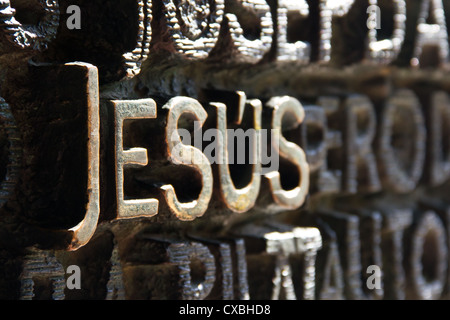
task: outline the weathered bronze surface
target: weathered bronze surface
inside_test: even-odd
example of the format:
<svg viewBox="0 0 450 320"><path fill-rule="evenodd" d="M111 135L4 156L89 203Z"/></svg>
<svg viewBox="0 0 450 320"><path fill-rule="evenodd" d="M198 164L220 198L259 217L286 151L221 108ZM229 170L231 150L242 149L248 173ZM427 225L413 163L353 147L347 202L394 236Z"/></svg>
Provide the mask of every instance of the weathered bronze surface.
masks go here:
<svg viewBox="0 0 450 320"><path fill-rule="evenodd" d="M124 151L123 134L123 121L129 119L135 119L156 118L156 105L153 100L149 99L145 101L112 101L110 106L112 111L115 115L115 121L114 126L115 130L115 145L116 181L117 213L117 218L130 218L144 216L152 216L156 214L158 209L158 201L155 199L139 200L125 200L124 191L124 166L143 166L148 165L147 150L142 148L132 148Z"/></svg>
<svg viewBox="0 0 450 320"><path fill-rule="evenodd" d="M450 123L449 40L450 4L441 0L323 0L303 1L275 0L73 0L46 1L0 0L0 275L0 299L170 299L179 300L446 299L450 297ZM80 28L69 27L68 19L79 19ZM80 16L71 16L70 6L79 8Z"/></svg>
<svg viewBox="0 0 450 320"><path fill-rule="evenodd" d="M15 19L16 10L11 7L11 0L2 0L0 3L1 17L1 27L8 40L12 42L13 44L22 48L30 48L36 50L43 50L47 48L49 42L50 42L55 38L59 24L59 18L60 14L58 1L54 0L52 1L42 0L36 1L38 6L42 7L44 11L44 15L36 25L25 25Z"/></svg>

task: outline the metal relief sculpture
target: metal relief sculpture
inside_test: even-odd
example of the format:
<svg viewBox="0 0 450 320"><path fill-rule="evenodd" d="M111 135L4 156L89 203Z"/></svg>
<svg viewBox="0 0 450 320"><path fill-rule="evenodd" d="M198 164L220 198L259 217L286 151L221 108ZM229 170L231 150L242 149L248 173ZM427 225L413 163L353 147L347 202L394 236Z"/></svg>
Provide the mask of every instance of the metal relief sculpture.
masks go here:
<svg viewBox="0 0 450 320"><path fill-rule="evenodd" d="M269 100L268 105L272 111L272 117L271 122L275 137L272 143L276 144L274 149L283 157L294 163L297 167L299 172L299 180L296 187L290 190L284 190L280 182L280 177L277 171L270 172L264 176L269 181L272 194L275 202L280 206L291 209L295 209L301 206L305 200L306 195L309 188L309 167L306 162L306 156L303 150L294 144L286 140L282 135L282 119L285 114L290 114L298 124L302 122L304 118L304 111L302 105L295 99L288 97L276 97Z"/></svg>
<svg viewBox="0 0 450 320"><path fill-rule="evenodd" d="M412 251L410 263L410 267L408 280L412 283L411 287L413 287L414 297L407 297L412 299L417 298L424 300L434 300L439 299L444 289L447 270L448 250L446 245L444 236L445 230L441 220L435 212L431 211L424 212L412 236ZM432 258L428 252L424 252L424 250L434 250L435 254Z"/></svg>
<svg viewBox="0 0 450 320"><path fill-rule="evenodd" d="M402 90L393 94L387 102L383 111L383 121L379 124L382 126L381 135L378 146L379 154L379 160L381 165L383 180L387 186L390 186L398 192L407 192L413 190L417 184L422 172L424 163L425 131L424 121L421 112L417 98L411 91L406 90ZM409 117L411 120L409 129L410 134L415 138L410 142L413 144L409 149L404 143L392 141L393 135L397 129L402 117ZM396 139L410 139L409 137L398 135ZM410 157L401 151L408 152L405 150L412 150ZM406 160L410 164L406 170L404 164ZM394 148L398 148L398 152L394 152Z"/></svg>
<svg viewBox="0 0 450 320"><path fill-rule="evenodd" d="M240 53L247 59L259 60L263 58L265 54L269 51L272 45L274 29L273 20L270 9L265 0L229 0L225 6L231 8L227 10L225 15L227 19L230 33L235 45ZM239 19L240 15L243 19L247 19L246 23L252 19L259 21L260 28L252 32L256 35L246 36L245 31ZM251 15L251 17L246 17L246 15ZM250 37L255 39L249 39Z"/></svg>
<svg viewBox="0 0 450 320"><path fill-rule="evenodd" d="M161 186L164 196L170 211L179 219L185 221L190 221L203 215L206 211L212 195L213 184L212 175L209 159L198 149L192 146L187 146L183 144L177 129L181 116L191 116L202 125L205 121L207 116L206 112L198 102L190 98L184 97L173 98L163 107L167 112L166 140L167 142L167 154L171 162L178 165L184 165L194 168L201 176L201 190L198 198L190 202L181 202L173 186L169 184Z"/></svg>
<svg viewBox="0 0 450 320"><path fill-rule="evenodd" d="M350 192L355 193L362 190L374 192L379 191L381 188L375 155L372 149L372 143L375 137L376 131L376 115L370 101L367 97L354 95L356 96L350 96L344 101L345 107L344 112L346 116L345 127L344 131L347 138L345 145L347 149L345 154L348 158L346 162L346 169L344 175L344 188ZM358 124L363 119L367 124L364 129Z"/></svg>
<svg viewBox="0 0 450 320"><path fill-rule="evenodd" d="M427 148L429 148L428 159L426 168L428 169L428 179L432 185L439 185L449 178L450 172L449 149L445 146L446 132L450 115L450 102L448 93L441 91L435 91L429 98L427 107L425 111L426 116L426 120L430 129L427 131L428 139Z"/></svg>
<svg viewBox="0 0 450 320"><path fill-rule="evenodd" d="M421 2L421 8L418 20L417 29L417 37L412 60L412 65L420 65L419 58L422 54L428 54L425 50L429 50L433 47L437 48L438 55L437 58L436 65L448 62L449 56L448 34L445 17L443 9L443 4L441 0L425 0ZM427 13L430 13L435 22L434 24L428 24L426 19L430 18Z"/></svg>
<svg viewBox="0 0 450 320"><path fill-rule="evenodd" d="M388 214L384 213L383 214L384 223L383 224L382 249L388 260L390 265L389 268L385 268L384 275L384 287L385 299L394 299L398 300L405 299L405 290L404 292L406 277L402 262L404 258L403 247L403 243L405 236L405 230L412 224L412 212L409 210L401 210L396 210Z"/></svg>
<svg viewBox="0 0 450 320"><path fill-rule="evenodd" d="M20 277L21 286L20 291L20 299L23 300L42 299L63 300L65 296L64 294L65 284L65 273L63 267L56 259L52 253L47 251L33 250L24 258L23 270ZM50 297L43 296L39 296L36 291L41 291L46 292L48 283L50 283Z"/></svg>
<svg viewBox="0 0 450 320"><path fill-rule="evenodd" d="M250 138L252 142L252 150L249 151L249 157L252 168L251 180L244 188L236 188L230 174L229 164L230 160L229 152L234 151L234 147L230 148L229 144L230 140L227 133L227 124L226 105L219 103L210 103L215 110L218 132L223 141L219 142L218 153L219 160L217 165L218 169L217 176L220 182L220 197L223 201L226 207L235 212L245 212L251 209L255 203L259 192L261 181L261 162L260 158L261 142L260 134L262 115L262 103L258 100L247 100L246 95L242 92L239 96L239 101L237 113L239 116L234 122L241 125L245 107L250 109L253 116L253 129L255 130L250 132Z"/></svg>
<svg viewBox="0 0 450 320"><path fill-rule="evenodd" d="M163 0L164 9L163 9L167 27L172 39L175 50L189 57L198 58L206 58L215 45L220 31L220 27L224 13L224 0Z"/></svg>
<svg viewBox="0 0 450 320"><path fill-rule="evenodd" d="M320 45L319 57L319 61L330 61L332 53L332 47L331 42L333 35L332 27L333 19L336 17L341 17L345 15L356 0L345 0L337 2L330 0L324 0L320 2L320 7L321 11L320 15L321 23L321 27L322 31L320 35L321 42Z"/></svg>
<svg viewBox="0 0 450 320"><path fill-rule="evenodd" d="M105 300L125 300L125 291L123 281L123 273L117 246L114 246L111 256L110 260L111 268L109 272L109 278L107 284L107 294Z"/></svg>
<svg viewBox="0 0 450 320"><path fill-rule="evenodd" d="M182 299L187 300L200 300L205 298L212 290L215 278L215 269L214 258L209 251L204 245L195 242L190 244L184 243L174 243L169 246L168 251L171 263L175 264L179 268L181 275L180 280L180 285L182 289ZM197 259L204 266L197 266L205 269L204 281L198 283L196 279L191 277L190 269L186 268L192 259Z"/></svg>
<svg viewBox="0 0 450 320"><path fill-rule="evenodd" d="M91 65L83 63L74 63L65 65L69 68L80 69L86 73L87 84L86 85L87 94L86 105L87 121L86 125L87 131L87 138L89 142L86 147L87 151L88 174L87 189L86 191L88 200L86 207L86 211L84 219L77 225L69 230L73 232L72 240L68 250L75 250L85 245L90 240L96 229L100 211L99 204L100 191L99 176L100 164L98 163L99 159L100 148L99 125L100 125L99 112L98 79L98 73L97 68Z"/></svg>
<svg viewBox="0 0 450 320"><path fill-rule="evenodd" d="M378 25L373 28L369 28L368 34L369 42L368 46L369 52L369 57L375 61L386 64L393 62L397 57L401 49L404 42L405 34L406 4L404 0L394 0L392 3L394 7L392 37L387 39L378 39L377 36L382 26ZM381 25L381 16L383 14L376 0L371 0L368 12L371 11L376 10L375 14Z"/></svg>
<svg viewBox="0 0 450 320"><path fill-rule="evenodd" d="M297 41L293 43L289 43L287 39L288 13L294 11L306 16L309 14L308 6L305 0L296 2L286 1L283 0L278 2L277 18L278 20L278 36L277 61L300 61L308 63L311 52L310 44L302 41Z"/></svg>
<svg viewBox="0 0 450 320"><path fill-rule="evenodd" d="M0 118L6 137L6 156L7 160L5 164L5 174L0 185L0 206L3 206L10 198L18 182L23 154L22 153L21 140L20 133L9 105L4 99L0 97Z"/></svg>

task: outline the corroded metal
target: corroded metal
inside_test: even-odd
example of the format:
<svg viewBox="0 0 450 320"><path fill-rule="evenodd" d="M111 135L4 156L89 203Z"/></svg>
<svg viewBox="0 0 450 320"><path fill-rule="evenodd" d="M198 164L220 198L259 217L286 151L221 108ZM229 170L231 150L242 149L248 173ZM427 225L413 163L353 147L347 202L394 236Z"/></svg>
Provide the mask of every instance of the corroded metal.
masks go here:
<svg viewBox="0 0 450 320"><path fill-rule="evenodd" d="M412 237L411 253L409 263L410 267L408 280L411 282L411 286L413 290L412 296L408 290L407 299L437 300L442 294L444 289L447 272L448 251L445 239L445 229L441 220L434 211L427 211L422 214L417 225L414 229Z"/></svg>
<svg viewBox="0 0 450 320"><path fill-rule="evenodd" d="M330 158L329 154L343 146L342 132L336 130L328 125L328 118L332 115L336 113L339 105L339 99L332 97L320 97L317 102L317 105L311 105L305 106L305 119L301 129L301 137L305 152L307 161L310 168L311 179L310 192L317 192L324 193L335 192L340 189L340 177L342 174L340 170L336 170L335 167L330 168ZM314 129L317 134L308 137L307 131L309 127Z"/></svg>
<svg viewBox="0 0 450 320"><path fill-rule="evenodd" d="M306 63L310 62L311 49L311 45L303 41L288 42L287 36L288 18L288 13L295 12L305 16L309 14L308 6L305 0L298 1L292 2L294 1L278 0L277 17L278 20L277 25L278 29L277 46L277 61L300 61ZM329 26L327 26L327 30L329 30Z"/></svg>
<svg viewBox="0 0 450 320"><path fill-rule="evenodd" d="M277 253L277 256L275 270L275 275L273 279L274 286L271 298L271 300L279 300L283 295L286 300L296 300L292 278L292 273L290 265L288 261L288 254L295 252L293 235L288 233L284 233L272 232L274 233L269 233L264 236L267 242L267 252L272 254Z"/></svg>
<svg viewBox="0 0 450 320"><path fill-rule="evenodd" d="M191 235L192 239L201 243L206 246L214 257L216 264L216 272L214 285L210 293L210 298L224 300L248 300L249 298L248 294L247 271L245 257L245 252L244 241L240 239L229 238L225 239L213 239L203 236Z"/></svg>
<svg viewBox="0 0 450 320"><path fill-rule="evenodd" d="M129 0L114 3L82 0L84 14L105 5L104 21L119 21L139 17L117 34L96 26L80 32L63 30L51 50L42 54L29 50L6 51L0 58L1 94L13 108L0 98L0 120L3 133L1 163L7 163L5 180L0 187L0 232L2 236L0 273L12 278L0 281L0 297L8 297L13 286L22 298L52 298L165 299L438 299L450 296L450 202L448 192L450 172L449 105L450 82L446 70L448 47L444 16L450 5L442 0L359 0L285 1L233 0L219 1L188 0L134 1L123 11ZM226 129L254 129L256 139L248 139L252 158L260 161L264 151L263 132L270 131L272 154L279 158L279 167L268 169L266 163L245 164L234 171ZM20 44L20 26L8 1L0 0L4 37L20 47L44 49L33 36ZM211 162L206 148L185 141L182 131L190 133L193 120L195 133L215 128L223 138L216 141L216 163ZM85 63L57 64L32 62L36 59L95 60L108 48L100 67L105 108L99 113L99 78L95 67ZM63 292L63 268L74 262L82 267L82 291ZM378 32L366 25L367 7L379 10L392 29ZM299 19L302 31L289 25L291 14ZM51 249L28 251L31 243ZM23 272L20 276L21 252L26 252ZM382 272L372 278L370 269ZM91 19L99 18L94 10ZM84 38L92 30L92 38Z"/></svg>
<svg viewBox="0 0 450 320"><path fill-rule="evenodd" d="M4 99L0 97L0 119L5 130L6 138L8 146L7 147L7 159L5 175L0 185L0 206L3 206L10 198L18 182L22 159L23 155L22 150L20 133L10 107Z"/></svg>
<svg viewBox="0 0 450 320"><path fill-rule="evenodd" d="M403 252L403 243L405 236L405 232L412 222L412 211L405 209L398 209L388 212L382 212L383 216L382 241L382 248L384 257L384 261L388 262L383 271L384 277L384 285L385 299L396 299L400 300L405 299L405 290L404 292L406 278L403 266L404 253Z"/></svg>
<svg viewBox="0 0 450 320"><path fill-rule="evenodd" d="M294 285L297 299L312 300L316 299L316 287L311 284L316 283L316 261L318 252L322 249L323 241L321 234L318 228L312 227L295 227L274 222L271 222L267 224L275 230L278 230L274 233L292 233L295 250L293 251L294 255L300 256L300 259L297 259L297 263L292 262L294 260L291 252L290 261L291 267L293 271L293 278L299 282ZM267 234L265 238L271 238ZM283 247L286 248L286 243ZM296 270L297 268L302 271Z"/></svg>
<svg viewBox="0 0 450 320"><path fill-rule="evenodd" d="M353 0L334 1L326 0L321 0L320 3L321 10L320 15L322 32L320 34L320 40L319 61L330 61L332 53L332 47L331 43L333 36L333 31L332 27L333 20L337 17L342 17L347 14L354 2Z"/></svg>
<svg viewBox="0 0 450 320"><path fill-rule="evenodd" d="M450 151L445 141L446 141L448 126L450 119L450 101L448 93L444 91L439 90L432 93L428 100L429 104L424 106L425 111L428 131L427 129L427 162L425 168L428 172L428 178L431 185L437 186L445 182L450 176Z"/></svg>
<svg viewBox="0 0 450 320"><path fill-rule="evenodd" d="M382 27L380 24L374 28L369 29L368 34L369 41L368 46L368 54L370 58L379 63L383 63L385 64L390 63L396 59L400 52L404 41L405 35L406 8L406 4L404 0L394 0L392 3L394 7L393 22L393 29L391 38L378 40L377 35ZM370 5L380 9L375 14L379 15L377 17L381 22L381 17L384 13L381 11L381 7L377 6L377 0L370 0Z"/></svg>
<svg viewBox="0 0 450 320"><path fill-rule="evenodd" d="M302 123L304 116L304 111L303 107L298 100L288 97L277 97L271 99L267 104L272 111L271 127L272 133L272 142L274 145L274 150L279 153L281 157L285 158L294 163L299 172L299 179L297 186L290 190L284 190L281 185L279 172L275 171L265 174L265 178L269 181L273 198L276 203L283 207L291 209L295 209L301 206L304 202L309 189L309 167L306 160L306 156L303 150L293 143L286 140L282 135L282 119L285 114L289 114L293 117L294 121L298 124Z"/></svg>
<svg viewBox="0 0 450 320"><path fill-rule="evenodd" d="M32 248L31 248L29 253L24 257L23 264L23 269L20 278L21 287L20 288L20 300L45 299L49 299L49 297L41 297L36 295L35 291L37 286L36 281L40 281L44 283L38 285L47 287L46 281L51 283L51 299L56 300L63 300L65 297L64 293L65 285L65 274L62 266L50 251L44 251Z"/></svg>
<svg viewBox="0 0 450 320"><path fill-rule="evenodd" d="M359 229L359 218L356 216L334 211L320 211L320 218L331 226L332 226L336 233L336 238L338 247L341 248L341 264L343 272L344 282L344 294L347 299L355 300L362 299L363 295L361 279L361 269L360 242L357 240L360 238Z"/></svg>
<svg viewBox="0 0 450 320"><path fill-rule="evenodd" d="M378 141L377 150L378 159L380 166L380 173L382 177L382 182L386 187L390 187L399 192L407 192L413 190L416 186L422 174L425 159L426 131L423 117L421 113L419 101L413 92L405 89L394 93L389 99L384 107L379 131L381 134ZM395 137L396 141L392 140L395 133L397 133ZM405 119L410 119L407 123Z"/></svg>
<svg viewBox="0 0 450 320"><path fill-rule="evenodd" d="M211 291L214 284L216 267L214 258L206 246L196 242L189 243L172 243L168 248L169 261L179 268L180 276L180 286L182 289L182 299L187 300L198 300L206 298ZM198 279L192 278L190 268L188 267L193 259L195 259L201 262L202 266L197 265L196 268L204 268L204 274L203 281L198 282Z"/></svg>
<svg viewBox="0 0 450 320"><path fill-rule="evenodd" d="M438 66L440 64L449 62L449 50L447 26L443 6L443 0L422 0L421 3L420 13L418 18L417 31L417 36L414 49L413 57L411 63L416 66L420 65L421 55L426 54L426 46L429 46L437 48L438 55L437 56L437 61L433 61L432 63ZM434 24L427 23L427 19L430 19L429 14L430 12L434 20Z"/></svg>
<svg viewBox="0 0 450 320"><path fill-rule="evenodd" d="M319 293L317 296L318 299L323 300L344 300L344 290L343 273L340 261L339 253L338 248L336 242L332 242L328 245L320 252L326 256L325 261L323 265L319 264L315 265L323 270L324 274L317 282L318 289Z"/></svg>
<svg viewBox="0 0 450 320"><path fill-rule="evenodd" d="M383 270L385 265L383 259L381 247L382 241L382 236L381 232L383 219L381 213L377 211L367 210L359 210L355 213L359 216L360 224L359 228L360 238L362 277L363 281L366 285L365 287L363 283L363 293L368 299L377 300L383 299L384 295L384 290L383 286L384 280L383 274L381 274L378 280L380 287L370 288L367 286L367 281L369 281L371 274L367 272L368 268L371 266L376 266Z"/></svg>
<svg viewBox="0 0 450 320"><path fill-rule="evenodd" d="M261 161L260 157L261 147L261 137L260 132L262 124L262 103L258 100L252 100L248 101L244 93L239 93L239 98L236 123L241 125L245 107L252 109L254 135L250 137L251 145L251 150L249 150L249 156L252 165L251 180L244 188L236 188L230 174L229 165L230 160L229 155L229 150L234 152L234 148L231 150L229 144L230 140L227 133L227 106L220 103L210 103L215 108L216 114L217 129L219 134L223 140L218 147L218 162L217 166L218 170L217 176L220 184L220 196L227 208L235 212L245 212L253 207L258 196L261 183ZM239 153L245 153L248 151L242 146L237 148ZM242 143L244 132L240 135L235 135Z"/></svg>
<svg viewBox="0 0 450 320"><path fill-rule="evenodd" d="M150 44L152 37L152 31L151 27L152 17L152 1L144 0L138 0L137 4L138 8L138 33L137 37L136 46L132 51L128 52L123 55L125 59L125 64L129 75L134 75L140 72L140 69L143 61L147 58L150 51Z"/></svg>
<svg viewBox="0 0 450 320"><path fill-rule="evenodd" d="M372 144L376 134L376 114L371 102L367 97L360 95L353 95L346 98L344 102L345 123L344 127L345 145L345 153L346 161L344 172L344 189L351 193L364 192L375 192L381 190L381 184L376 163L375 155L373 151ZM364 128L358 124L362 122L365 124Z"/></svg>
<svg viewBox="0 0 450 320"><path fill-rule="evenodd" d="M231 239L226 242L231 243L231 247L233 252L233 266L234 274L233 278L234 290L234 298L241 300L249 300L248 283L247 263L246 259L245 242L243 239Z"/></svg>
<svg viewBox="0 0 450 320"><path fill-rule="evenodd" d="M229 1L226 8L226 13L225 15L228 21L228 27L235 46L238 50L245 58L253 60L260 60L270 49L272 45L274 30L273 21L270 8L265 0L240 0L236 1ZM240 13L245 19L245 11L247 10L251 12L260 20L260 31L256 38L251 40L244 35L244 31L239 20Z"/></svg>
<svg viewBox="0 0 450 320"><path fill-rule="evenodd" d="M123 273L121 264L117 245L115 245L112 252L110 260L111 268L109 272L109 278L106 286L107 290L107 294L105 300L125 300L125 291L123 282L122 271Z"/></svg>
<svg viewBox="0 0 450 320"><path fill-rule="evenodd" d="M184 54L189 57L198 58L206 58L211 50L213 49L219 36L220 28L224 12L224 4L223 0L164 0L164 13L168 30L172 38L174 47L176 51Z"/></svg>
<svg viewBox="0 0 450 320"><path fill-rule="evenodd" d="M236 233L244 238L249 248L247 254L250 294L250 299L286 299L290 300L301 299L315 299L315 261L317 253L322 246L322 238L317 228L302 228L270 222L262 225L248 225L235 229ZM293 279L298 270L293 270L292 258L301 255L302 273L297 277L298 281L294 284Z"/></svg>

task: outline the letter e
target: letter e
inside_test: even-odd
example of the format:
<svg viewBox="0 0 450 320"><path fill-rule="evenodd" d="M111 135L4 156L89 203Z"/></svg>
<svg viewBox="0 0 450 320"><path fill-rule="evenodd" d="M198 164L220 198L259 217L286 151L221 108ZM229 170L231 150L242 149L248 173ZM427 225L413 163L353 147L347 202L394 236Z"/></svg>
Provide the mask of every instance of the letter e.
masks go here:
<svg viewBox="0 0 450 320"><path fill-rule="evenodd" d="M71 5L67 8L66 12L67 14L71 14L67 20L66 24L68 29L70 30L77 29L81 29L81 10L79 6L75 5Z"/></svg>

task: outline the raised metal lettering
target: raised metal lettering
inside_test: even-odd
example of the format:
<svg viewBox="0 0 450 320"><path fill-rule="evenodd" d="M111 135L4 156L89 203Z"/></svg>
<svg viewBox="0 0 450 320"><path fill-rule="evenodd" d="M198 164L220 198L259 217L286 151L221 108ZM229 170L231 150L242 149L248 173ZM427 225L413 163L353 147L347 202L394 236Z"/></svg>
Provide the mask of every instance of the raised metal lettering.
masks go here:
<svg viewBox="0 0 450 320"><path fill-rule="evenodd" d="M444 288L446 280L447 269L448 251L446 244L446 234L444 226L442 222L435 212L431 211L425 211L421 216L412 234L411 243L411 250L408 261L409 268L407 270L408 280L413 291L407 290L406 299L416 299L435 300L440 298Z"/></svg>
<svg viewBox="0 0 450 320"><path fill-rule="evenodd" d="M115 115L115 146L116 168L116 185L117 207L117 219L140 217L144 216L149 217L156 215L158 212L158 205L159 203L157 199L145 199L133 200L125 199L124 184L124 168L127 166L144 166L148 164L147 150L143 148L132 148L125 151L123 143L123 121L127 119L147 119L156 118L156 103L151 99L129 101L125 100L119 101L112 101L111 107L113 108Z"/></svg>
<svg viewBox="0 0 450 320"><path fill-rule="evenodd" d="M419 102L415 95L410 90L399 90L390 97L386 102L381 116L382 120L379 124L379 138L377 148L377 154L382 183L396 192L403 193L414 190L422 174L425 156L426 131L424 121Z"/></svg>
<svg viewBox="0 0 450 320"><path fill-rule="evenodd" d="M226 17L228 21L229 30L235 46L244 58L254 60L260 60L270 49L272 45L274 29L270 7L265 0L227 0L225 3ZM251 40L246 37L244 30L249 27L255 28L260 32L253 32L255 39ZM245 24L241 21L245 19Z"/></svg>
<svg viewBox="0 0 450 320"><path fill-rule="evenodd" d="M248 185L242 188L236 188L229 171L229 138L227 132L227 124L226 107L224 104L214 103L210 104L216 109L217 128L220 134L223 138L223 141L217 150L219 159L217 166L218 171L217 175L220 185L220 197L228 208L235 212L245 212L253 207L258 196L261 182L261 169L260 152L261 148L260 133L262 117L262 103L258 100L251 100L247 102L245 94L240 96L241 100L238 105L238 118L236 121L237 124L241 124L245 107L250 107L253 111L253 122L254 136L252 142L249 158L253 159L252 164L252 169L251 180ZM244 143L244 150L238 146L238 152L246 152ZM242 140L243 136L238 134L237 138Z"/></svg>
<svg viewBox="0 0 450 320"><path fill-rule="evenodd" d="M206 58L215 45L219 36L220 28L224 12L224 4L223 0L212 0L214 1L202 0L193 1L187 0L164 0L164 14L169 33L173 42L174 49L178 52L190 57L197 58Z"/></svg>
<svg viewBox="0 0 450 320"><path fill-rule="evenodd" d="M46 49L50 41L51 41L55 38L59 24L59 8L58 1L54 0L39 0L40 5L44 8L45 14L39 21L37 25L24 25L15 19L15 9L11 7L10 0L0 0L0 27L9 40L20 48L29 48L41 51Z"/></svg>
<svg viewBox="0 0 450 320"><path fill-rule="evenodd" d="M125 59L125 63L129 75L134 75L140 72L140 68L143 61L148 57L151 39L152 39L152 31L151 27L152 17L152 1L146 0L138 0L137 4L138 8L138 32L136 42L136 47L132 51L128 52L123 55Z"/></svg>

